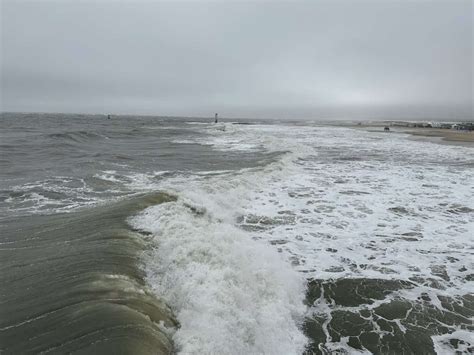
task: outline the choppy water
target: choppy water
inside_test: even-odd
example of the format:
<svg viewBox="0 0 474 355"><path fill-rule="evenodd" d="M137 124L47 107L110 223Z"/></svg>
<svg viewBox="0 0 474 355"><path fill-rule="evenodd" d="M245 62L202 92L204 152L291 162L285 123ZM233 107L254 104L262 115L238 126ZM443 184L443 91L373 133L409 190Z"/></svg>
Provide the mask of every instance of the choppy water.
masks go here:
<svg viewBox="0 0 474 355"><path fill-rule="evenodd" d="M404 135L380 133L302 123L260 122L250 125L226 123L217 126L201 120L123 116L108 120L101 116L73 115L1 114L0 201L1 216L0 247L0 353L46 352L124 353L203 353L236 354L367 353L441 354L473 352L474 297L473 292L474 171L473 148L415 141Z"/></svg>

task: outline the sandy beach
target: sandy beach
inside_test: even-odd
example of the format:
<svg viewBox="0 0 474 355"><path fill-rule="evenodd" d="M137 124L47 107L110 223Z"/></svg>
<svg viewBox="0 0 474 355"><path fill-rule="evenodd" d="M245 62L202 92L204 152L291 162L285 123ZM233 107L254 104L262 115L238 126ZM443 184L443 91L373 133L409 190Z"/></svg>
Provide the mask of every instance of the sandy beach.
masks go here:
<svg viewBox="0 0 474 355"><path fill-rule="evenodd" d="M462 131L450 129L431 128L411 127L407 127L389 126L390 130L390 133L399 133L412 135L414 139L418 139L429 140L434 142L455 145L461 145L470 147L474 147L474 132ZM361 129L370 132L378 132L383 131L383 129L387 124L383 122L375 122L377 123L363 124L354 124L348 125L352 128Z"/></svg>
<svg viewBox="0 0 474 355"><path fill-rule="evenodd" d="M474 143L474 132L463 131L459 131L450 129L422 128L410 128L394 129L390 129L396 132L407 133L415 136L434 137L440 137L443 141L458 142L463 142Z"/></svg>

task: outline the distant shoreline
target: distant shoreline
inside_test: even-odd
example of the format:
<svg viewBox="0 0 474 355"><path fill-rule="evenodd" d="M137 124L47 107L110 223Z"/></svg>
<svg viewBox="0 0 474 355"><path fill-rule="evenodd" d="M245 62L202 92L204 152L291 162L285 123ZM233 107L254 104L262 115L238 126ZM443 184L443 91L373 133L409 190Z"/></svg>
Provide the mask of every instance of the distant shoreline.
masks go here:
<svg viewBox="0 0 474 355"><path fill-rule="evenodd" d="M451 129L435 128L409 127L391 126L383 122L374 122L369 124L353 124L347 125L348 128L361 129L370 132L383 132L383 127L388 126L391 130L386 134L395 133L409 134L413 136L413 139L422 140L428 140L434 142L455 145L461 145L469 147L474 147L474 131L469 132Z"/></svg>

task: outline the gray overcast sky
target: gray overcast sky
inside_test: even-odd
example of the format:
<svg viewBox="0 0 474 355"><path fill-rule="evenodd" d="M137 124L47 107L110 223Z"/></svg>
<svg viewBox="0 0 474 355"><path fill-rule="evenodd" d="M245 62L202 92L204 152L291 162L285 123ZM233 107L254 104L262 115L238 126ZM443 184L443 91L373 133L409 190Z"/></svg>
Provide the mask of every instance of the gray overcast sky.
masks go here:
<svg viewBox="0 0 474 355"><path fill-rule="evenodd" d="M1 0L1 89L2 111L118 113L200 116L209 116L216 112L228 117L331 118L473 118L473 0L434 0L232 1L156 1L23 1Z"/></svg>

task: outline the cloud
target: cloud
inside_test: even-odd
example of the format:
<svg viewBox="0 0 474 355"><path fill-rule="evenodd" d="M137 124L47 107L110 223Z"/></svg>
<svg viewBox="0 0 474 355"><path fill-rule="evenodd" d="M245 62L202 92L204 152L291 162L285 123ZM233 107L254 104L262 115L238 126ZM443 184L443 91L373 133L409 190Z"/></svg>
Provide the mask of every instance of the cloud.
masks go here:
<svg viewBox="0 0 474 355"><path fill-rule="evenodd" d="M2 4L2 110L30 111L101 112L180 115L209 115L217 111L227 116L317 118L407 117L472 118L473 76L472 61L472 2L468 0L441 1L359 1L355 0L270 2L181 1L177 2L47 1L35 2L6 0Z"/></svg>

